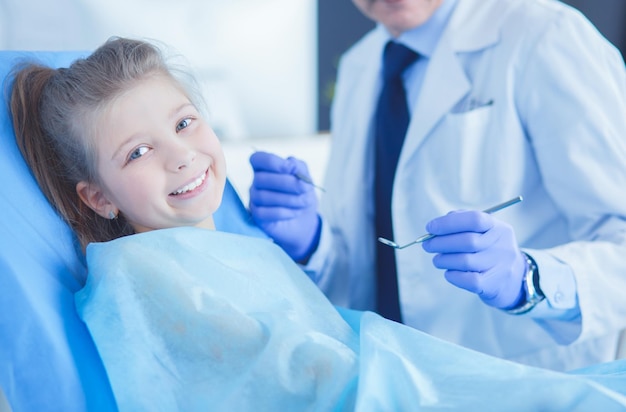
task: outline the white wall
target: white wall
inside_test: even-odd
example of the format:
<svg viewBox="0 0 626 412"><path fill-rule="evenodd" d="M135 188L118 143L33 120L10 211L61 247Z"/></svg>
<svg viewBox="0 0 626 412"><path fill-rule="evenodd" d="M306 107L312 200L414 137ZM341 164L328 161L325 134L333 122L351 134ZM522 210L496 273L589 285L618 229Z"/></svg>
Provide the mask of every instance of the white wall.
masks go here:
<svg viewBox="0 0 626 412"><path fill-rule="evenodd" d="M311 135L316 132L317 103L316 98L316 0L59 0L0 0L0 49L53 50L91 50L113 35L156 39L173 47L187 58L203 87L214 127L222 139L255 138L282 138Z"/></svg>

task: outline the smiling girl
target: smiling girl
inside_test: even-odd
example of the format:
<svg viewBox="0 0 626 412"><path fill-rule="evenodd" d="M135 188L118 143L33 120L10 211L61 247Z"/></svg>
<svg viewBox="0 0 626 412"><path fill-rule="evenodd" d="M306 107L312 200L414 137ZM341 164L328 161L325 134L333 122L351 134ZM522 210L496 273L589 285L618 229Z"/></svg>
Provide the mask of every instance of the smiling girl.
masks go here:
<svg viewBox="0 0 626 412"><path fill-rule="evenodd" d="M149 43L128 39L115 38L109 41L87 58L76 61L70 68L58 70L38 65L30 65L17 72L12 93L11 106L18 145L48 199L76 232L83 248L90 242L111 240L128 234L169 227L194 226L215 229L212 215L220 204L226 177L225 159L217 137L200 112L202 100L198 94L192 79L168 66L157 48Z"/></svg>

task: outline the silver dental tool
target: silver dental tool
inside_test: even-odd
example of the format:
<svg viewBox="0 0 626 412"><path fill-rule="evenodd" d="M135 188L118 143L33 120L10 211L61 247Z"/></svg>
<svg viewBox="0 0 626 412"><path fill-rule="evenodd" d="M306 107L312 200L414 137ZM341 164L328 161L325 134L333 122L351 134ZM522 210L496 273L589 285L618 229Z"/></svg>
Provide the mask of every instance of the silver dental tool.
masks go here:
<svg viewBox="0 0 626 412"><path fill-rule="evenodd" d="M428 233L419 237L413 241L403 245L400 245L393 241L378 236L378 241L384 244L397 249L403 249L409 246L423 242L437 236L433 234ZM494 213L510 206L520 202L523 200L523 196L517 196L517 197L491 207L482 211L489 214Z"/></svg>
<svg viewBox="0 0 626 412"><path fill-rule="evenodd" d="M322 187L315 184L312 180L312 179L301 173L297 172L293 175L295 175L295 177L304 182L311 185L316 188L322 191L323 192L325 192L325 189Z"/></svg>

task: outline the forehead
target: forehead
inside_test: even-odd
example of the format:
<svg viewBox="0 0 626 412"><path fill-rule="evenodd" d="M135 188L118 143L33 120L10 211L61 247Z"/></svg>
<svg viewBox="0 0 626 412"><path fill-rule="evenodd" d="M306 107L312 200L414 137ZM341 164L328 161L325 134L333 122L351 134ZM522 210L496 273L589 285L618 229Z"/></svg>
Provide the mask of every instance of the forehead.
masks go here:
<svg viewBox="0 0 626 412"><path fill-rule="evenodd" d="M113 98L106 104L101 117L103 122L116 124L120 119L132 116L141 116L135 121L140 121L145 117L150 117L157 114L161 114L169 108L190 101L187 95L179 83L169 76L157 74L140 79L129 84L127 88Z"/></svg>
<svg viewBox="0 0 626 412"><path fill-rule="evenodd" d="M95 142L97 148L102 148L102 145L118 144L135 134L149 133L152 129L170 120L171 116L176 115L175 110L191 101L177 81L167 75L157 74L135 81L129 87L106 103L95 117Z"/></svg>

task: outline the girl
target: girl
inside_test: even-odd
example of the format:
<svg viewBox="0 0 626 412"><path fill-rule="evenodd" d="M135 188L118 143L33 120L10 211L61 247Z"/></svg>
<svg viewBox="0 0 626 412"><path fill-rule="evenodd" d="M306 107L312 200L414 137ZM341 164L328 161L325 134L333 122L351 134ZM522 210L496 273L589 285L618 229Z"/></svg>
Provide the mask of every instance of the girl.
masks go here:
<svg viewBox="0 0 626 412"><path fill-rule="evenodd" d="M214 229L212 214L219 206L225 180L225 160L216 136L199 112L200 100L191 78L168 67L156 48L146 43L124 39L115 39L108 42L86 59L76 61L70 68L56 70L39 66L29 66L16 73L11 105L18 145L46 196L76 232L83 248L90 242L110 240L133 233L174 226L195 226Z"/></svg>
<svg viewBox="0 0 626 412"><path fill-rule="evenodd" d="M187 78L169 67L156 47L140 41L115 37L88 56L59 71L31 64L16 69L10 105L18 144L45 195L76 232L86 254L89 275L86 286L76 296L77 310L95 339L120 410L401 410L426 409L495 410L622 410L626 403L622 379L624 363L616 363L580 374L563 374L519 365L454 346L368 312L350 312L333 307L293 261L269 240L214 231L213 214L220 204L227 172L219 141L201 114L201 102Z"/></svg>

